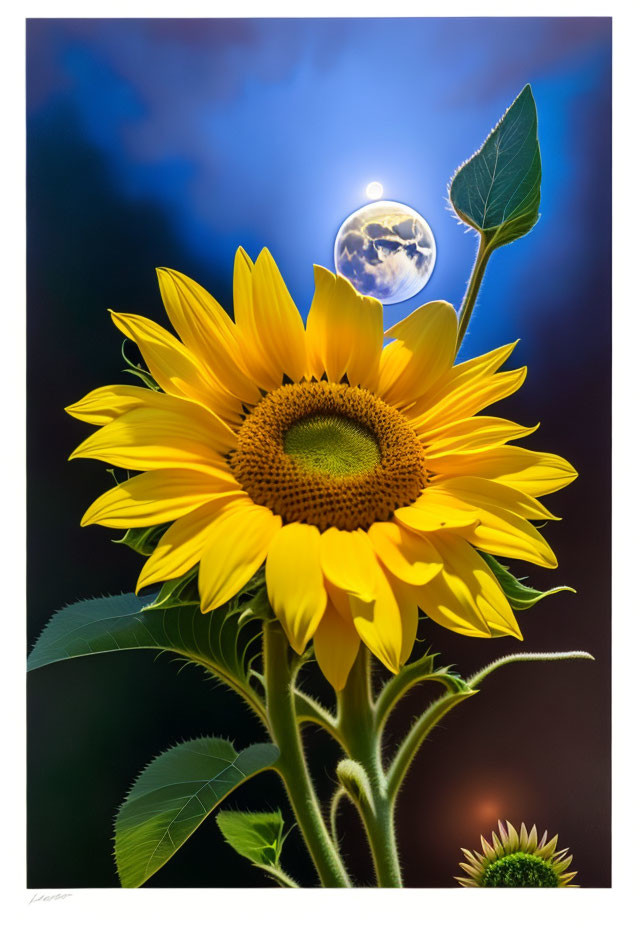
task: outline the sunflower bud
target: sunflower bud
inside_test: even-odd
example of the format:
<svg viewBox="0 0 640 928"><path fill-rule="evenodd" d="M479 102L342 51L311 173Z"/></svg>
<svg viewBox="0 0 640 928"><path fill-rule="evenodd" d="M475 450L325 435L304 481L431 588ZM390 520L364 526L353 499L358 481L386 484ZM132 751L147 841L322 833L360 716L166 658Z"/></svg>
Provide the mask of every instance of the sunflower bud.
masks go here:
<svg viewBox="0 0 640 928"><path fill-rule="evenodd" d="M362 766L355 761L346 758L339 762L336 772L339 782L353 801L359 806L364 803L373 808L373 800L370 783L367 774Z"/></svg>

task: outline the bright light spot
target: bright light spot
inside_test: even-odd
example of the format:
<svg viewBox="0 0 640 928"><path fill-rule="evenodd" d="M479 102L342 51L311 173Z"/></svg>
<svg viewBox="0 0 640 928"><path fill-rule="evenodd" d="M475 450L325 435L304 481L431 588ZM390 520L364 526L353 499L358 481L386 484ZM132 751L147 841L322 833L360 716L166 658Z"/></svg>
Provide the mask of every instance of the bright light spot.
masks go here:
<svg viewBox="0 0 640 928"><path fill-rule="evenodd" d="M368 198L373 200L378 199L382 196L383 192L383 187L381 183L377 181L375 181L368 184L366 188L366 194Z"/></svg>

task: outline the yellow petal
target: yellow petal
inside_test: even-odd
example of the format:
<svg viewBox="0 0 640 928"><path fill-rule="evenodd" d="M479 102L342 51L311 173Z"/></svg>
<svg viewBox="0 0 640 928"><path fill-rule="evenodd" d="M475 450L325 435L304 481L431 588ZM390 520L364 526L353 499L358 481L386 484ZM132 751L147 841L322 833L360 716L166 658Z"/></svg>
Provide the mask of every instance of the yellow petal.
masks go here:
<svg viewBox="0 0 640 928"><path fill-rule="evenodd" d="M107 424L132 409L154 403L154 396L165 396L150 389L143 387L124 385L109 385L93 390L75 403L65 407L65 411L75 418L88 423L100 426Z"/></svg>
<svg viewBox="0 0 640 928"><path fill-rule="evenodd" d="M138 580L136 594L143 587L153 583L174 579L182 576L197 564L207 544L210 532L217 518L225 511L238 503L234 500L219 498L202 506L179 519L164 533L155 550L145 563Z"/></svg>
<svg viewBox="0 0 640 928"><path fill-rule="evenodd" d="M367 532L378 558L388 571L406 583L421 585L429 582L442 568L442 560L437 550L428 539L406 529L394 522L379 522L373 524Z"/></svg>
<svg viewBox="0 0 640 928"><path fill-rule="evenodd" d="M486 563L467 541L454 535L442 533L434 537L434 541L443 559L443 569L430 583L416 590L419 605L432 620L460 634L477 637L510 634L521 639L521 634L510 606L496 579Z"/></svg>
<svg viewBox="0 0 640 928"><path fill-rule="evenodd" d="M556 521L560 519L538 500L518 489L484 477L466 476L448 478L444 477L434 480L433 487L435 491L442 491L455 496L476 508L481 508L486 504L499 507L529 520Z"/></svg>
<svg viewBox="0 0 640 928"><path fill-rule="evenodd" d="M320 564L320 533L316 526L299 523L292 523L283 527L274 537L269 548L266 565L266 580L269 599L274 612L281 622L293 649L301 654L316 630L327 605L327 596Z"/></svg>
<svg viewBox="0 0 640 928"><path fill-rule="evenodd" d="M304 377L307 367L304 324L269 251L263 248L252 270L243 258L237 259L235 272L238 276L238 303L236 307L236 322L241 341L245 366L262 388L269 390L281 385L284 374L296 383ZM249 281L251 285L251 297L246 293Z"/></svg>
<svg viewBox="0 0 640 928"><path fill-rule="evenodd" d="M376 385L378 368L383 339L382 305L377 300L360 295L345 278L333 274L323 267L314 266L315 291L306 326L307 353L309 360L309 373L319 380L325 372L330 382L339 382L345 373L351 385L360 385L373 390Z"/></svg>
<svg viewBox="0 0 640 928"><path fill-rule="evenodd" d="M79 445L71 455L70 459L81 457L101 460L113 465L134 470L154 470L179 467L208 467L220 465L220 456L235 446L235 434L218 418L192 403L180 400L182 408L177 409L175 403L163 404L164 408L157 406L133 409L101 428Z"/></svg>
<svg viewBox="0 0 640 928"><path fill-rule="evenodd" d="M468 360L454 366L422 396L411 407L407 414L412 417L416 417L423 413L457 390L469 383L476 383L497 371L512 353L518 343L517 341L493 350L483 355Z"/></svg>
<svg viewBox="0 0 640 928"><path fill-rule="evenodd" d="M536 431L539 426L525 427L509 420L487 416L473 416L444 426L423 431L418 426L417 431L424 447L427 460L445 454L483 450L503 445L507 442L526 437Z"/></svg>
<svg viewBox="0 0 640 928"><path fill-rule="evenodd" d="M400 665L404 664L409 658L414 646L417 635L419 617L415 586L406 584L385 569L385 574L390 584L399 609L402 629L402 645L400 655Z"/></svg>
<svg viewBox="0 0 640 928"><path fill-rule="evenodd" d="M324 614L314 636L314 652L321 671L337 692L343 689L360 647L360 638L351 619L345 620L334 607L329 599Z"/></svg>
<svg viewBox="0 0 640 928"><path fill-rule="evenodd" d="M209 472L172 469L153 471L141 474L123 482L104 493L88 508L82 520L81 525L98 524L115 528L144 527L174 521L210 501L219 497L236 498L245 494L228 469L213 469Z"/></svg>
<svg viewBox="0 0 640 928"><path fill-rule="evenodd" d="M236 334L240 350L239 362L247 375L260 387L265 390L270 390L282 385L282 371L271 365L271 360L261 348L259 334L256 327L253 305L252 284L253 263L244 248L238 248L235 255L233 285L234 314L236 325Z"/></svg>
<svg viewBox="0 0 640 928"><path fill-rule="evenodd" d="M185 275L167 268L158 268L157 273L163 302L171 322L185 346L207 371L209 377L247 404L256 404L261 396L256 387L241 369L239 363L239 350L233 322L217 301L200 285Z"/></svg>
<svg viewBox="0 0 640 928"><path fill-rule="evenodd" d="M325 585L328 596L337 612L341 615L344 620L352 624L351 610L349 602L349 594L331 583L325 576Z"/></svg>
<svg viewBox="0 0 640 928"><path fill-rule="evenodd" d="M376 584L373 601L364 601L356 596L350 595L349 599L353 620L357 633L365 644L380 661L393 673L397 673L401 665L403 650L403 625L399 606L388 578L380 566L376 564Z"/></svg>
<svg viewBox="0 0 640 928"><path fill-rule="evenodd" d="M253 262L243 247L239 247L236 252L234 262L233 296L234 304L234 316L236 325L249 326L253 317L251 276L254 266Z"/></svg>
<svg viewBox="0 0 640 928"><path fill-rule="evenodd" d="M321 537L321 562L324 575L332 584L350 594L357 596L364 601L371 602L374 598L379 570L371 543L363 531L343 531L333 527L323 533Z"/></svg>
<svg viewBox="0 0 640 928"><path fill-rule="evenodd" d="M136 343L154 379L166 393L195 400L225 418L238 419L242 411L240 402L214 380L186 347L179 340L153 321L137 315L111 312L112 320L121 332Z"/></svg>
<svg viewBox="0 0 640 928"><path fill-rule="evenodd" d="M396 340L384 348L381 356L378 394L389 403L406 406L422 395L451 368L455 356L457 332L457 319L455 311L449 303L436 300L417 309L406 318L392 327L386 334Z"/></svg>
<svg viewBox="0 0 640 928"><path fill-rule="evenodd" d="M220 516L211 527L206 548L202 554L199 573L199 587L202 613L215 609L226 602L248 582L265 560L271 542L281 527L281 518L275 515L267 508L248 503L247 505L234 504Z"/></svg>
<svg viewBox="0 0 640 928"><path fill-rule="evenodd" d="M431 405L421 414L417 415L415 410L410 411L412 425L419 434L423 434L430 429L473 416L477 412L517 391L525 380L527 371L526 366L515 370L464 379L458 387L449 391L438 401Z"/></svg>
<svg viewBox="0 0 640 928"><path fill-rule="evenodd" d="M532 497L542 496L557 491L572 482L578 474L570 463L560 456L512 446L506 446L475 454L454 454L435 458L431 466L436 472L446 476L472 476L488 478L515 488Z"/></svg>
<svg viewBox="0 0 640 928"><path fill-rule="evenodd" d="M481 501L475 494L468 495L466 502L463 494L443 494L443 497L448 497L452 505L474 513L478 518L478 524L459 530L459 534L476 547L491 554L527 560L539 566L550 568L557 567L557 560L546 540L527 520L485 499Z"/></svg>
<svg viewBox="0 0 640 928"><path fill-rule="evenodd" d="M437 492L437 488L430 485L422 493L414 503L409 506L396 509L394 513L394 519L402 525L415 531L426 532L436 532L456 530L460 528L475 525L478 520L477 514L462 511L442 494Z"/></svg>

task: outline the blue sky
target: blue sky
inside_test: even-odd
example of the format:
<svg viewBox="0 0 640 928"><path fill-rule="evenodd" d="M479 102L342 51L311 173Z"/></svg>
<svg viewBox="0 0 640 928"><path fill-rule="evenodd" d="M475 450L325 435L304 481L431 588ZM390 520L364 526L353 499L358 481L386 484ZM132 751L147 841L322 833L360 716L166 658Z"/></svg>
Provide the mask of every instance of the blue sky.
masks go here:
<svg viewBox="0 0 640 928"><path fill-rule="evenodd" d="M386 308L388 325L428 299L446 299L459 306L476 245L447 209L447 184L455 168L475 150L525 83L531 82L538 107L543 169L541 221L528 238L494 256L464 350L475 353L516 337L529 337L532 350L559 323L564 329L597 318L597 308L582 306L576 298L595 270L594 252L607 252L610 25L605 19L499 19L295 20L41 20L29 23L29 121L34 134L62 104L86 141L104 157L113 186L124 200L151 202L164 213L185 248L198 262L215 267L217 278L230 276L235 248L241 243L254 254L265 244L272 250L303 313L312 296L312 263L331 265L335 233L346 215L365 202L364 186L373 179L383 182L385 197L407 203L425 216L436 236L439 257L428 287L412 300Z"/></svg>

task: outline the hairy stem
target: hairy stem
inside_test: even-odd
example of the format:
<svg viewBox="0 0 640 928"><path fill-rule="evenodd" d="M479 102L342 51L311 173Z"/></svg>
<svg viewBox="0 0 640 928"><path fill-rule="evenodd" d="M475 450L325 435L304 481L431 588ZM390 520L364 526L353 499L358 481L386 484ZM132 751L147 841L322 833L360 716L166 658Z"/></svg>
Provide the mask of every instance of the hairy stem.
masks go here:
<svg viewBox="0 0 640 928"><path fill-rule="evenodd" d="M433 702L414 723L398 750L388 772L388 793L394 802L399 790L412 762L425 738L440 720L452 709L461 702L475 693L473 689L467 691L449 692Z"/></svg>
<svg viewBox="0 0 640 928"><path fill-rule="evenodd" d="M471 317L479 292L481 284L492 250L484 234L480 233L478 250L472 272L462 304L459 315L456 351L459 351Z"/></svg>
<svg viewBox="0 0 640 928"><path fill-rule="evenodd" d="M369 652L362 646L343 691L338 694L338 729L346 746L349 759L361 767L368 781L368 789L359 795L355 792L347 792L356 805L363 821L372 854L378 885L382 887L402 887L402 881L396 841L394 819L394 803L389 793L382 763L380 739L376 725L375 710L371 693Z"/></svg>
<svg viewBox="0 0 640 928"><path fill-rule="evenodd" d="M337 827L338 808L342 799L347 797L346 790L342 787L338 787L331 800L330 809L330 826L332 839L336 848L339 848L340 842Z"/></svg>
<svg viewBox="0 0 640 928"><path fill-rule="evenodd" d="M295 711L294 683L289 663L288 642L279 622L269 621L264 623L264 673L267 702L267 717L272 738L281 753L275 767L283 781L299 826L323 886L328 887L347 887L351 884L341 859L328 833L309 774L305 759Z"/></svg>
<svg viewBox="0 0 640 928"><path fill-rule="evenodd" d="M569 652L527 653L508 655L494 661L432 703L414 723L399 748L387 774L389 796L394 801L412 762L425 738L445 715L461 702L478 692L478 685L495 670L510 663L525 661L551 661L577 659L595 659L586 651L570 651ZM441 678L441 682L446 682L447 673L431 674L431 679Z"/></svg>
<svg viewBox="0 0 640 928"><path fill-rule="evenodd" d="M294 692L296 715L299 723L311 723L323 729L329 734L344 748L340 733L337 729L336 724L336 720L333 715L312 697L295 687Z"/></svg>
<svg viewBox="0 0 640 928"><path fill-rule="evenodd" d="M576 650L565 652L526 652L509 655L504 656L495 660L466 680L467 685L472 689L475 689L479 683L495 670L510 663L523 662L546 661L553 661L579 659L596 660L590 653L585 651Z"/></svg>

